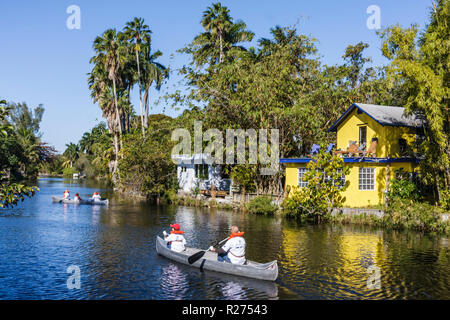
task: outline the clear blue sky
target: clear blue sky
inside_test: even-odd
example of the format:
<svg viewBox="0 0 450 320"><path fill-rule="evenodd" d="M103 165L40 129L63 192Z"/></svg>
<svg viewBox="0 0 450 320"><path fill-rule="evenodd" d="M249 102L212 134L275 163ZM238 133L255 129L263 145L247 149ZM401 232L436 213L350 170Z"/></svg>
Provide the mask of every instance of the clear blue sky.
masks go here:
<svg viewBox="0 0 450 320"><path fill-rule="evenodd" d="M212 2L201 0L182 1L168 0L163 1L145 0L111 1L101 0L63 0L45 1L1 0L0 8L0 98L15 102L25 101L30 106L36 106L41 103L46 107L41 127L43 140L53 145L60 151L64 151L66 143L78 141L83 133L102 120L100 108L92 102L87 84L87 74L92 69L89 60L93 54L92 43L96 36L108 28L122 29L126 22L136 16L144 18L153 32L153 48L161 50L164 54L159 62L176 69L187 62L187 57L175 52L183 47L202 31L200 24L202 13ZM380 54L380 42L374 30L370 30L365 26L369 15L365 10L372 4L381 8L381 28L398 23L404 27L417 23L422 29L428 20L432 0L344 0L340 1L310 0L239 0L225 0L221 3L229 8L234 19L242 19L255 34L255 41L262 37L270 37L270 28L277 25L286 26L298 23L299 32L313 36L319 40L318 47L323 62L330 65L342 62L341 57L347 45L362 41L370 44L367 53L373 60L375 66L387 63ZM67 15L66 10L69 5L78 5L81 10L81 30L69 30L66 26ZM171 116L179 115L178 111L159 105L153 108L152 113L164 113ZM179 79L174 73L165 90L175 89ZM131 98L135 108L139 109L139 100L136 90ZM151 103L160 95L153 91Z"/></svg>

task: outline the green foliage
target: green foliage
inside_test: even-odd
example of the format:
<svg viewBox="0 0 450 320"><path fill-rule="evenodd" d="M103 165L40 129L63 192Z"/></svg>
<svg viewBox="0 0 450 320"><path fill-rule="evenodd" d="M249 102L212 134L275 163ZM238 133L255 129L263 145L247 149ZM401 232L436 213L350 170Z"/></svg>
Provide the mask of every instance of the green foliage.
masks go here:
<svg viewBox="0 0 450 320"><path fill-rule="evenodd" d="M67 167L63 169L63 173L64 177L71 177L69 178L73 177L73 174L78 172L75 168L71 167Z"/></svg>
<svg viewBox="0 0 450 320"><path fill-rule="evenodd" d="M141 117L140 126L143 138L148 125L149 101L149 91L153 85L155 89L160 90L163 81L168 75L167 68L155 60L163 54L159 51L151 52L151 31L141 18L136 18L128 23L122 32L113 29L109 29L95 39L93 46L95 54L90 61L93 65L92 71L89 73L88 82L93 101L99 104L113 138L111 142L112 150L103 150L104 156L110 158L111 152L114 158L104 167L109 168L114 183L118 182L118 171L119 153L123 145L122 136L139 127L139 122L134 119L134 111L130 99L130 93L133 87L137 83L139 92ZM95 163L104 165L100 158Z"/></svg>
<svg viewBox="0 0 450 320"><path fill-rule="evenodd" d="M254 182L257 175L255 171L255 167L251 165L240 165L238 164L233 167L231 171L230 176L232 178L233 182L237 184L241 189L241 190L245 195L245 192L250 192L254 190Z"/></svg>
<svg viewBox="0 0 450 320"><path fill-rule="evenodd" d="M10 103L6 105L6 101L3 102L4 106L1 107L0 114L0 170L7 170L12 174L12 178L18 179L25 178L33 179L36 178L40 167L45 163L49 162L56 154L56 150L45 143L41 141L39 129L40 124L44 110L42 104L33 109L28 107L26 103Z"/></svg>
<svg viewBox="0 0 450 320"><path fill-rule="evenodd" d="M24 185L19 183L10 183L11 177L10 175L20 168L23 165L27 164L29 159L24 152L24 148L18 143L16 139L13 125L6 122L7 116L10 115L11 108L5 108L6 101L2 100L0 102L0 175L0 208L5 207L11 207L15 205L20 201L23 201L25 197L30 197L34 195L36 191L40 191L37 187Z"/></svg>
<svg viewBox="0 0 450 320"><path fill-rule="evenodd" d="M192 55L192 61L191 66L199 70L206 66L211 71L220 64L232 59L233 51L246 51L243 47L238 44L249 41L253 39L254 34L246 29L246 25L243 21L239 20L235 23L230 15L230 10L226 7L222 6L220 1L207 8L204 12L201 22L204 32L196 36L192 42L186 47L179 51ZM193 75L190 71L184 70L183 72ZM190 78L193 80L198 78L194 76Z"/></svg>
<svg viewBox="0 0 450 320"><path fill-rule="evenodd" d="M92 177L105 178L109 177L109 163L114 160L113 141L112 136L108 131L105 122L100 122L89 131L84 133L78 143L70 143L66 145L66 149L63 154L53 165L67 168L74 167L76 172L81 172L88 177ZM62 172L62 167L58 169Z"/></svg>
<svg viewBox="0 0 450 320"><path fill-rule="evenodd" d="M17 132L24 130L30 132L37 137L41 136L40 135L39 130L43 115L45 110L42 104L37 107L33 109L28 107L25 102L22 103L10 103L9 106L10 110L9 116L10 122L14 127Z"/></svg>
<svg viewBox="0 0 450 320"><path fill-rule="evenodd" d="M35 192L39 191L39 188L32 186L28 186L21 184L16 183L8 185L0 183L0 208L7 207L11 207L15 205L20 201L23 201L25 197L29 197L34 196Z"/></svg>
<svg viewBox="0 0 450 320"><path fill-rule="evenodd" d="M169 190L176 190L176 169L175 165L172 161L170 153L174 143L170 141L171 134L171 118L165 117L149 123L149 128L144 139L138 131L128 134L125 138L120 160L119 161L120 178L119 187L124 192L136 193L142 196L160 198Z"/></svg>
<svg viewBox="0 0 450 320"><path fill-rule="evenodd" d="M397 198L394 198L390 201L383 217L378 217L374 215L335 215L329 218L332 222L343 223L348 223L366 225L400 230L404 229L409 230L414 230L427 233L434 232L450 234L450 221L442 221L442 214L445 213L440 207L431 205L425 202L421 202Z"/></svg>
<svg viewBox="0 0 450 320"><path fill-rule="evenodd" d="M246 211L253 214L268 215L273 215L278 209L278 207L272 203L271 199L267 197L263 196L257 196L251 200L245 205Z"/></svg>
<svg viewBox="0 0 450 320"><path fill-rule="evenodd" d="M441 220L442 212L438 207L422 202L416 202L409 200L394 199L389 205L384 220L384 225L390 225L395 228L402 229L412 229L425 232L430 232L435 231L442 232L446 232L450 231L449 224Z"/></svg>
<svg viewBox="0 0 450 320"><path fill-rule="evenodd" d="M169 189L164 192L163 199L163 203L168 204L177 204L178 202L178 198L177 191L173 189Z"/></svg>
<svg viewBox="0 0 450 320"><path fill-rule="evenodd" d="M383 41L382 51L385 57L392 61L387 74L389 78L402 82L406 98L404 105L407 111L420 116L424 123L424 137L419 147L419 152L425 156L420 162L421 174L424 182L434 186L441 201L441 188L448 189L450 185L450 121L450 73L449 69L450 15L450 0L440 0L432 12L430 20L424 32L418 38L418 27L414 25L406 30L397 25L386 29L381 34Z"/></svg>
<svg viewBox="0 0 450 320"><path fill-rule="evenodd" d="M288 199L285 200L282 206L287 216L295 216L311 218L320 221L322 217L328 217L334 208L341 207L345 200L341 193L345 191L349 185L349 181L343 182L344 177L349 174L349 169L344 163L343 158L325 152L323 145L319 154L315 155L306 167L308 171L304 174L303 179L308 185L302 188L293 188Z"/></svg>
<svg viewBox="0 0 450 320"><path fill-rule="evenodd" d="M53 158L48 161L41 164L39 171L42 173L52 175L58 175L63 173L63 169L64 169L63 165L65 160L63 156L59 155L55 155Z"/></svg>
<svg viewBox="0 0 450 320"><path fill-rule="evenodd" d="M450 190L448 189L446 190L442 190L441 195L441 199L440 203L439 203L443 210L445 210L448 212L450 212Z"/></svg>
<svg viewBox="0 0 450 320"><path fill-rule="evenodd" d="M399 199L418 200L419 196L418 191L416 186L413 182L408 179L393 179L390 184L387 196L389 200L395 199Z"/></svg>

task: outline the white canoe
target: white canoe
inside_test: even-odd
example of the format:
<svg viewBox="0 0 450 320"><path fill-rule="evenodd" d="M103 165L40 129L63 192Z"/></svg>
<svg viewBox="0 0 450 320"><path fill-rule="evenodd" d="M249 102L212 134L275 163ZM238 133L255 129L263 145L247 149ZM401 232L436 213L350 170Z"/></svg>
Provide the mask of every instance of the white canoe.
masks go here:
<svg viewBox="0 0 450 320"><path fill-rule="evenodd" d="M167 242L162 239L161 237L157 236L156 241L156 249L157 253L170 259L184 264L199 268L203 270L207 270L225 273L240 276L264 280L275 281L278 275L278 268L276 260L266 263L260 263L247 260L246 265L240 265L217 261L217 253L208 251L204 256L192 264L189 264L188 259L190 256L202 250L194 248L186 247L186 250L180 253L173 251L167 247Z"/></svg>
<svg viewBox="0 0 450 320"><path fill-rule="evenodd" d="M52 196L52 200L53 202L71 204L79 204L98 205L108 205L109 203L108 199L102 200L96 200L96 201L88 199L79 201L72 199L65 199Z"/></svg>

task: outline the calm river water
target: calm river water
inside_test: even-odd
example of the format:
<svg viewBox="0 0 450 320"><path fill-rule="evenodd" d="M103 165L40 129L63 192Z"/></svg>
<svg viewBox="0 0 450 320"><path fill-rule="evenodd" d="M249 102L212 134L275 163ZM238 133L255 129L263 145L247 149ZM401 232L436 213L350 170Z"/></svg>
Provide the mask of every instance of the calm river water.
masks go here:
<svg viewBox="0 0 450 320"><path fill-rule="evenodd" d="M429 236L416 233L398 232L353 226L324 225L318 226L302 225L276 218L262 217L217 210L182 207L158 207L121 201L94 182L77 182L53 178L39 179L40 193L12 209L0 209L0 299L450 299L450 255L447 238L442 236ZM245 232L248 259L263 262L277 259L279 264L279 276L275 283L249 279L200 270L176 263L157 255L155 248L155 237L175 222L182 224L189 246L207 248L213 243L226 237L232 224L237 224ZM76 192L87 198L95 189L111 199L109 207L54 204L50 201L52 195L61 195L67 187L72 195ZM81 278L81 288L68 290L67 283L69 266L79 266ZM380 275L379 288L367 279L376 275L376 269Z"/></svg>

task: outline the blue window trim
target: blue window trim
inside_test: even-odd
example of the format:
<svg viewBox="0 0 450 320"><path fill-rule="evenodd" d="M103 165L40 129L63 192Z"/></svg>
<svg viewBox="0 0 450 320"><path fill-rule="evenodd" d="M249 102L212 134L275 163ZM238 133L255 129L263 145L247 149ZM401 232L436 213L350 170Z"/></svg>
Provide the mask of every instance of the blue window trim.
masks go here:
<svg viewBox="0 0 450 320"><path fill-rule="evenodd" d="M411 158L343 158L345 164L346 163L419 163L421 159ZM312 159L313 158L281 158L279 163L309 163Z"/></svg>

